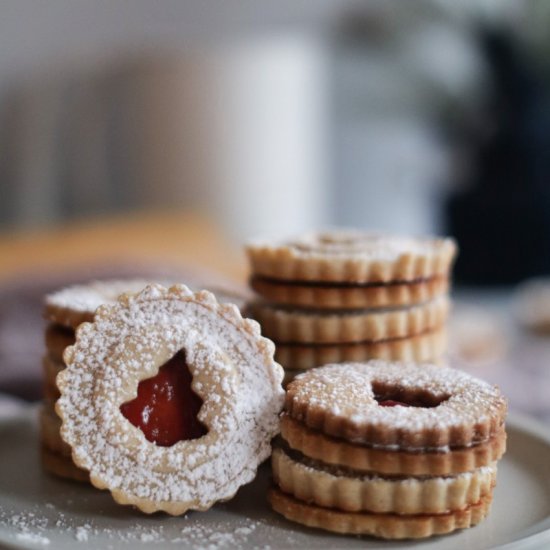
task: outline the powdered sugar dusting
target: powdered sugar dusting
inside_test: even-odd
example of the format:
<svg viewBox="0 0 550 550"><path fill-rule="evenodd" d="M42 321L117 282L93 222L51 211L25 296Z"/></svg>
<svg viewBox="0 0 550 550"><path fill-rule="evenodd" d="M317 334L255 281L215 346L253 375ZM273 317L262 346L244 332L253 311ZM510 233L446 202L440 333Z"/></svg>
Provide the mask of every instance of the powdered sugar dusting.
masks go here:
<svg viewBox="0 0 550 550"><path fill-rule="evenodd" d="M55 542L60 536L63 541L72 540L71 546L96 547L119 547L120 543L137 545L142 544L148 545L173 544L175 548L182 545L187 548L218 549L242 547L252 547L248 540L256 531L261 524L257 521L243 517L236 521L211 520L206 522L183 523L179 526L171 525L156 525L152 527L128 518L120 528L107 527L101 522L91 519L83 523L58 509L54 520L52 515L43 515L38 511L28 511L12 514L0 508L0 527L10 529L13 533L14 541L38 547L55 547ZM267 549L269 546L259 546Z"/></svg>
<svg viewBox="0 0 550 550"><path fill-rule="evenodd" d="M157 284L167 287L177 284L174 280L126 279L114 280L92 281L86 284L73 285L47 295L44 302L46 306L65 309L84 314L93 315L97 308L104 304L111 305L115 304L120 295L124 293L138 293L148 285ZM220 287L215 289L216 298L222 303L235 302L240 308L246 298L234 289Z"/></svg>
<svg viewBox="0 0 550 550"><path fill-rule="evenodd" d="M253 479L258 465L270 454L270 440L278 431L277 415L282 405L282 370L273 360L273 344L259 336L255 325L243 320L235 307L219 305L211 293L205 292L193 293L185 286L176 286L169 290L154 284L137 295L124 297L114 306L99 308L93 324L84 324L78 329L76 344L65 352L66 369L57 377L62 395L56 406L63 421L61 435L72 447L75 461L90 471L92 481L98 486L110 489L118 502L135 504L147 513L158 509L181 514L188 508L207 509L217 500L230 498L241 485ZM171 447L159 447L145 439L142 432L127 421L119 410L121 404L136 397L138 381L155 375L159 367L181 349L185 349L187 361L193 377L193 390L204 400L198 417L208 428L208 434L196 440L181 441Z"/></svg>
<svg viewBox="0 0 550 550"><path fill-rule="evenodd" d="M9 514L0 508L0 526L6 527L15 530L15 539L22 543L28 543L39 546L50 546L50 540L47 534L47 530L48 522L47 518L40 517L36 513L31 511L23 513Z"/></svg>
<svg viewBox="0 0 550 550"><path fill-rule="evenodd" d="M307 235L290 242L289 246L304 254L319 254L335 256L342 255L380 260L393 260L406 253L427 254L433 254L437 241L425 239L416 239L409 237L379 233L365 233L357 231L337 231L328 233L315 233Z"/></svg>
<svg viewBox="0 0 550 550"><path fill-rule="evenodd" d="M361 433L366 430L382 428L392 433L395 440L405 438L409 441L421 440L423 433L432 433L440 442L447 432L454 432L456 428L466 428L471 432L482 431L483 427L499 426L503 422L506 411L506 402L497 388L458 370L434 365L421 365L374 360L366 363L351 363L325 366L297 376L287 389L287 407L293 417L298 410L300 416L321 418L329 424L343 422L350 432ZM373 383L403 389L412 392L427 393L443 401L435 408L416 407L384 407L378 405L373 392Z"/></svg>
<svg viewBox="0 0 550 550"><path fill-rule="evenodd" d="M252 247L278 247L285 248L296 257L311 258L327 257L382 261L393 261L405 254L412 254L430 257L435 256L443 246L454 248L451 239L414 238L406 236L372 232L364 232L353 230L341 230L329 232L311 233L277 244L257 242L250 243Z"/></svg>
<svg viewBox="0 0 550 550"><path fill-rule="evenodd" d="M124 293L135 293L144 289L147 285L152 283L152 280L140 279L93 281L87 284L71 286L50 294L45 297L45 305L63 308L69 308L74 311L93 314L98 307L104 304L114 304L120 295ZM158 282L168 286L174 282L163 281Z"/></svg>
<svg viewBox="0 0 550 550"><path fill-rule="evenodd" d="M35 533L25 532L17 533L16 538L19 542L28 543L46 546L50 544L50 540L46 537Z"/></svg>

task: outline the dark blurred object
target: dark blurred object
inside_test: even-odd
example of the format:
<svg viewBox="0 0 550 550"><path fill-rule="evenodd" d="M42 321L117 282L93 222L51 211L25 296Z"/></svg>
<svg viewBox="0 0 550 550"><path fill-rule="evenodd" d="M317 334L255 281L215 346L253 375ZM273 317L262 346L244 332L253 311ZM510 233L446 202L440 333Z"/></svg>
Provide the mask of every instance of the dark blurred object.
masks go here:
<svg viewBox="0 0 550 550"><path fill-rule="evenodd" d="M460 246L460 253L455 272L457 282L469 284L512 284L531 276L550 273L550 104L547 86L535 65L521 49L518 43L505 31L483 29L480 34L482 51L486 58L493 86L489 99L487 114L491 131L482 139L474 152L471 181L466 182L466 189L451 198L448 205L449 232L457 238Z"/></svg>

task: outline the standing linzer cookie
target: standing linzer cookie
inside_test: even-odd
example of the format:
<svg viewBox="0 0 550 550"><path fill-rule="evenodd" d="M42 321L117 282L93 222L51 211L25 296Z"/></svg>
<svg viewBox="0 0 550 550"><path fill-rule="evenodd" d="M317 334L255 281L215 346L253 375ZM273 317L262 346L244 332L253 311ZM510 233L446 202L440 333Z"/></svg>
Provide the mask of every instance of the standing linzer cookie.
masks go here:
<svg viewBox="0 0 550 550"><path fill-rule="evenodd" d="M495 387L457 370L428 365L371 361L366 363L331 365L312 370L297 377L288 387L281 427L282 438L272 458L275 485L269 496L273 508L289 519L310 526L343 533L372 535L384 538L421 538L475 525L489 513L498 462L504 452L506 437L504 429L506 402Z"/></svg>
<svg viewBox="0 0 550 550"><path fill-rule="evenodd" d="M109 489L117 503L134 505L148 513L162 510L172 514L181 514L190 509L205 510L218 501L230 499L240 486L252 480L259 464L271 453L270 440L279 430L278 414L283 402L282 369L273 360L273 343L261 337L258 323L242 318L236 306L219 304L210 292L193 293L185 286L164 287L151 285L137 295L123 295L114 306L100 306L92 322L80 325L76 332L76 343L64 352L67 367L56 377L60 395L55 408L62 421L61 437L71 447L73 462L89 472L91 482L98 488Z"/></svg>

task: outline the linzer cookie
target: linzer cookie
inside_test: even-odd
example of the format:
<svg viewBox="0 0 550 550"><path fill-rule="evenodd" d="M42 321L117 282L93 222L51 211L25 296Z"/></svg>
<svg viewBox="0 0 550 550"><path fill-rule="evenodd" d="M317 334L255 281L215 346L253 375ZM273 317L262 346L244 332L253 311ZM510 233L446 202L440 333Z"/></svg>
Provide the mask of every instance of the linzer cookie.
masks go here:
<svg viewBox="0 0 550 550"><path fill-rule="evenodd" d="M292 240L278 243L253 242L246 248L252 270L251 287L270 301L313 307L352 309L406 305L426 301L446 291L446 283L433 285L433 281L447 281L456 250L454 242L449 239L417 239L387 235L347 231L341 232L312 234Z"/></svg>
<svg viewBox="0 0 550 550"><path fill-rule="evenodd" d="M84 284L71 286L52 293L46 296L44 306L44 317L52 324L75 330L82 322L92 322L95 311L100 305L114 303L121 294L139 292L152 282L144 279L122 280L94 281Z"/></svg>
<svg viewBox="0 0 550 550"><path fill-rule="evenodd" d="M447 449L451 447L466 447L486 441L500 431L503 425L507 407L498 389L459 370L426 365L373 361L368 363L333 365L314 370L297 378L287 391L285 408L290 416L311 428L356 443L365 443L387 448L395 446L401 449ZM393 403L400 407L387 406Z"/></svg>
<svg viewBox="0 0 550 550"><path fill-rule="evenodd" d="M142 279L121 279L119 280L95 281L85 284L71 286L50 294L45 297L44 318L49 321L45 330L45 345L46 351L43 361L44 383L44 395L46 399L43 408L51 416L56 416L52 406L60 395L55 381L57 374L64 369L63 355L64 349L75 342L75 328L83 322L92 322L96 308L104 304L114 304L121 293L136 293L144 288L153 281ZM88 475L73 465L70 456L50 456L51 447L60 447L63 443L57 430L57 435L51 431L47 434L41 432L42 446L46 445L42 455L44 469L58 476L87 481ZM215 290L219 301L235 303L242 307L246 298L246 292L242 292L237 288L219 288ZM173 284L165 280L162 284Z"/></svg>
<svg viewBox="0 0 550 550"><path fill-rule="evenodd" d="M75 330L82 322L92 322L95 312L99 306L116 302L119 296L124 293L135 293L141 291L149 284L156 283L168 286L176 283L176 281L159 280L155 281L143 279L122 279L118 280L94 281L85 284L70 286L45 296L44 316L50 323ZM240 308L246 299L246 293L235 290L208 288L218 296L221 301L237 304Z"/></svg>
<svg viewBox="0 0 550 550"><path fill-rule="evenodd" d="M55 405L62 422L61 437L71 447L73 462L89 473L91 482L97 487L110 490L114 499L121 504L132 504L148 514L160 510L180 515L190 509L205 510L218 501L230 499L240 486L252 480L260 463L271 454L271 439L279 430L278 414L283 402L282 370L273 360L274 344L261 336L258 323L242 318L236 306L219 304L210 292L193 293L185 286L164 287L152 284L137 295L122 295L115 305L101 306L96 312L93 323L84 323L76 330L76 343L63 352L67 368L58 374L57 383L61 396ZM165 388L166 392L154 393L157 387Z"/></svg>
<svg viewBox="0 0 550 550"><path fill-rule="evenodd" d="M63 361L63 353L66 348L74 343L74 330L69 327L63 326L59 324L50 323L46 327L44 335L44 340L47 356L53 360L62 363Z"/></svg>
<svg viewBox="0 0 550 550"><path fill-rule="evenodd" d="M54 410L54 403L58 396L52 397L47 394L43 405L40 410L39 417L39 422L41 438L41 447L40 454L42 465L45 471L56 476L75 481L85 482L89 482L89 478L87 472L77 467L72 461L70 447L61 439L59 430L61 425L60 421Z"/></svg>
<svg viewBox="0 0 550 550"><path fill-rule="evenodd" d="M298 376L289 384L281 426L281 439L272 457L275 486L270 492L269 499L274 509L289 519L310 526L343 533L372 535L385 538L421 538L475 525L489 513L496 477L497 463L504 452L506 437L504 429L506 401L495 387L459 371L431 365L371 361L322 367Z"/></svg>

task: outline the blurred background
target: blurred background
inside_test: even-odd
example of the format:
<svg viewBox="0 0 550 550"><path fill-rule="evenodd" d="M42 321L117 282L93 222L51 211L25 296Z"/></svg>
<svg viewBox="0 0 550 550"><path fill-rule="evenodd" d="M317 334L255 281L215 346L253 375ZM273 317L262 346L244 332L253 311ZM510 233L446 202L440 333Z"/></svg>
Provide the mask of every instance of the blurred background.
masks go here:
<svg viewBox="0 0 550 550"><path fill-rule="evenodd" d="M0 5L0 225L5 232L52 227L70 221L149 211L193 212L213 221L235 243L258 234L293 233L321 226L343 225L413 233L452 233L460 240L462 251L456 274L458 281L480 284L511 283L549 270L550 192L546 183L550 174L549 39L550 2L422 0L407 2L325 0L281 2L186 0L93 2L5 0Z"/></svg>
<svg viewBox="0 0 550 550"><path fill-rule="evenodd" d="M481 375L500 379L504 357L512 357L504 384L525 396L516 406L550 420L550 409L529 409L532 392L550 392L549 349L545 339L520 340L514 356L507 353L517 335L514 285L550 271L550 1L426 0L407 1L283 0L277 2L192 0L68 1L1 0L0 5L0 291L0 357L28 365L42 293L54 287L91 277L201 270L239 282L247 277L240 244L257 235L285 235L320 227L345 226L419 234L452 234L461 246L455 276L458 293L456 340L483 357L474 366ZM539 354L528 370L538 373L536 388L516 368L527 348ZM0 389L18 388L23 365Z"/></svg>
<svg viewBox="0 0 550 550"><path fill-rule="evenodd" d="M467 281L514 282L528 274L545 271L550 260L537 253L547 247L550 228L546 213L550 199L545 183L550 173L548 154L550 119L548 85L550 39L545 31L550 19L549 2L450 2L431 0L404 2L322 0L318 2L247 2L173 1L96 2L92 5L56 0L45 5L31 0L1 2L0 96L1 192L0 221L4 229L42 227L119 212L182 208L214 219L233 239L242 240L259 233L297 232L321 225L346 225L417 233L452 232L477 242L476 250L463 250L459 275ZM539 257L497 271L492 260L505 258L494 236L508 240L507 254ZM483 247L484 231L491 246Z"/></svg>

